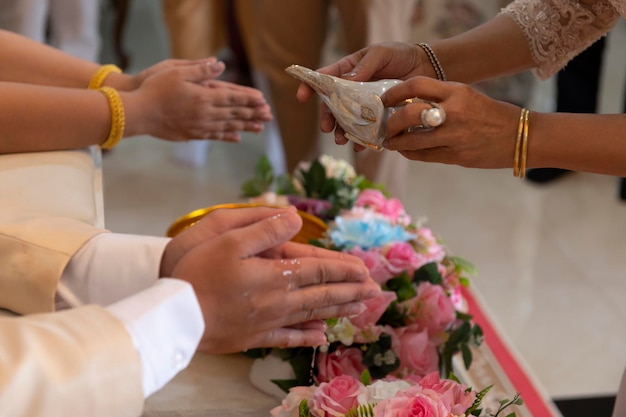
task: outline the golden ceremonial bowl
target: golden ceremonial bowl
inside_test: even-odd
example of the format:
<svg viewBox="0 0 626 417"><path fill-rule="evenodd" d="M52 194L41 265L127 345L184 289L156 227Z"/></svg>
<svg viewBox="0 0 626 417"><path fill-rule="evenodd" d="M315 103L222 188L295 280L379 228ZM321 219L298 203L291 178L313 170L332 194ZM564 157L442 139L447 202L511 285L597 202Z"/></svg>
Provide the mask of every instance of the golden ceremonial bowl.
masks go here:
<svg viewBox="0 0 626 417"><path fill-rule="evenodd" d="M173 237L191 227L208 214L218 209L228 209L265 206L270 207L277 207L268 205L249 203L228 203L195 210L185 215L180 217L171 224L167 231L167 237ZM308 243L312 240L322 238L328 226L319 218L309 213L298 210L298 214L302 217L303 223L300 230L290 241L301 243Z"/></svg>

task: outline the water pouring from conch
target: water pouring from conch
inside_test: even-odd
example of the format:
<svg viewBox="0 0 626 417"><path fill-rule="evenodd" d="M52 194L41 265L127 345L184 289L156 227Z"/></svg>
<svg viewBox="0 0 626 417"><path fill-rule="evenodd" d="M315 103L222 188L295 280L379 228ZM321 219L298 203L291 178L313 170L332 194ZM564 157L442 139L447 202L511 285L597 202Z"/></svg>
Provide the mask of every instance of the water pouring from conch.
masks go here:
<svg viewBox="0 0 626 417"><path fill-rule="evenodd" d="M387 79L371 82L356 82L321 73L299 65L292 65L284 70L295 78L311 87L323 100L345 133L346 138L362 145L379 151L383 149L381 145L386 136L386 122L389 111L382 105L381 95L390 88L403 81Z"/></svg>

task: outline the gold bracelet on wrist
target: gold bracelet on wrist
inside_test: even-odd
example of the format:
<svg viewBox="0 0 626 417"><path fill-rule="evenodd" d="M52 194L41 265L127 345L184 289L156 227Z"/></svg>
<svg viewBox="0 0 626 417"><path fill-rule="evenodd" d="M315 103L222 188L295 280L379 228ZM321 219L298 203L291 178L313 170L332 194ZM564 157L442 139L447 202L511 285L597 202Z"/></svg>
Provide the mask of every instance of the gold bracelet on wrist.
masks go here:
<svg viewBox="0 0 626 417"><path fill-rule="evenodd" d="M116 146L120 142L123 137L125 126L125 114L123 104L120 96L117 90L111 87L104 86L97 89L104 94L107 99L111 113L111 125L108 137L101 145L101 149L110 149Z"/></svg>
<svg viewBox="0 0 626 417"><path fill-rule="evenodd" d="M104 82L107 77L112 73L120 73L123 71L115 65L111 64L107 64L100 67L92 77L88 85L88 89L94 90L100 88Z"/></svg>
<svg viewBox="0 0 626 417"><path fill-rule="evenodd" d="M528 147L529 119L530 111L523 107L521 110L515 145L515 150L513 162L513 173L515 177L524 178L526 169Z"/></svg>
<svg viewBox="0 0 626 417"><path fill-rule="evenodd" d="M440 62L436 56L433 50L428 44L424 43L418 43L417 45L421 47L425 52L435 71L436 77L441 81L446 81L446 77L442 66Z"/></svg>

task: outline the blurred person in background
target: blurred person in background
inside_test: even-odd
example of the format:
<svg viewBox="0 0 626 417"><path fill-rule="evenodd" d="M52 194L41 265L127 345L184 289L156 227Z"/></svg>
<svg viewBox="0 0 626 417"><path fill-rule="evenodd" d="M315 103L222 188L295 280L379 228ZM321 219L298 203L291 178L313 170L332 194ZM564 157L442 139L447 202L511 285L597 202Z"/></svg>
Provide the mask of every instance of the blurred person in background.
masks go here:
<svg viewBox="0 0 626 417"><path fill-rule="evenodd" d="M300 162L315 159L322 151L318 122L319 104L315 100L301 104L293 97L299 83L283 71L287 67L296 64L315 69L323 64L327 53L335 53L336 49L353 52L371 43L394 40L409 41L411 34L411 19L416 2L412 0L396 0L392 2L380 0L302 0L295 2L287 2L279 0L240 0L238 4L238 18L246 49L253 70L266 85L257 86L263 91L271 106L278 126L286 160L286 170L292 172ZM358 173L366 176L369 180L384 184L390 195L402 198L408 166L396 153L368 151L354 154L354 164ZM333 45L328 42L333 38L337 39Z"/></svg>
<svg viewBox="0 0 626 417"><path fill-rule="evenodd" d="M201 59L218 54L223 57L227 67L220 79L238 84L261 87L262 81L256 79L253 83L245 47L246 42L242 38L237 11L240 5L239 1L209 0L162 0L162 12L168 35L171 56L176 59ZM176 146L174 156L180 162L194 166L203 166L207 161L212 143L205 141L194 141L187 143L181 143ZM285 173L283 152L276 124L271 122L265 128L265 151L277 173ZM244 1L244 5L252 1Z"/></svg>
<svg viewBox="0 0 626 417"><path fill-rule="evenodd" d="M100 5L100 0L1 0L0 5L0 28L18 33L41 43L47 43L71 55L93 62L98 62L101 42L99 29Z"/></svg>

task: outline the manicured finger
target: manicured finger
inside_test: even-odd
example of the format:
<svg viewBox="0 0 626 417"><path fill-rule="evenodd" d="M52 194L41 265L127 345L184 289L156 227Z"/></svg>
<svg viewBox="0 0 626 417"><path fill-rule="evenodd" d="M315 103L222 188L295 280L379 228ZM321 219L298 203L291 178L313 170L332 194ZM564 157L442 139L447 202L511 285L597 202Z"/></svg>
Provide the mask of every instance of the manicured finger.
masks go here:
<svg viewBox="0 0 626 417"><path fill-rule="evenodd" d="M422 110L427 110L433 107L426 103L416 100L409 104L394 108L393 114L387 119L387 134L389 138L404 134L408 128L418 126L422 124L421 117ZM407 138L421 137L422 135L433 131L420 131L416 130L406 137ZM397 150L398 148L394 147L392 142L384 142L383 146L391 150Z"/></svg>
<svg viewBox="0 0 626 417"><path fill-rule="evenodd" d="M405 100L412 98L418 97L422 99L434 101L442 101L449 96L451 85L457 83L447 83L433 78L421 76L410 78L410 79L391 88L382 95L381 98L385 107L394 107Z"/></svg>
<svg viewBox="0 0 626 417"><path fill-rule="evenodd" d="M363 264L345 260L325 258L292 258L290 259L277 259L273 260L275 269L282 271L282 276L281 280L276 279L275 284L277 288L281 287L291 289L304 288L304 287L343 282L365 283L370 281L369 269ZM265 260L259 259L260 262Z"/></svg>
<svg viewBox="0 0 626 417"><path fill-rule="evenodd" d="M293 211L296 209L292 206L283 208L261 207L249 207L230 209L218 209L212 212L199 221L194 227L202 227L206 231L205 236L210 233L214 235L219 235L229 230L235 229L251 225L259 221L275 215L283 211Z"/></svg>
<svg viewBox="0 0 626 417"><path fill-rule="evenodd" d="M324 332L326 331L328 326L324 320L313 320L311 321L306 322L302 323L299 323L293 326L288 327L289 329L304 330L316 330Z"/></svg>
<svg viewBox="0 0 626 417"><path fill-rule="evenodd" d="M259 347L280 347L280 348L308 346L314 347L323 345L327 343L325 332L313 329L309 330L301 330L290 328L277 328L259 336L259 338L254 342L254 346Z"/></svg>
<svg viewBox="0 0 626 417"><path fill-rule="evenodd" d="M305 321L318 319L323 320L331 318L344 317L354 317L364 312L367 308L365 304L361 302L355 302L351 303L347 303L342 305L335 305L317 308L304 308L283 317L284 319L295 323L305 320Z"/></svg>
<svg viewBox="0 0 626 417"><path fill-rule="evenodd" d="M194 65L183 65L176 67L176 70L181 72L184 80L196 84L204 82L213 78L220 74L224 71L223 63L208 62Z"/></svg>
<svg viewBox="0 0 626 417"><path fill-rule="evenodd" d="M308 258L334 259L351 262L357 265L363 265L363 261L359 257L342 252L321 248L312 245L292 242L288 242L278 247L274 248L262 254L266 257L281 259Z"/></svg>

